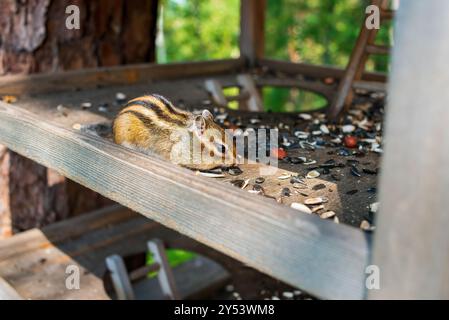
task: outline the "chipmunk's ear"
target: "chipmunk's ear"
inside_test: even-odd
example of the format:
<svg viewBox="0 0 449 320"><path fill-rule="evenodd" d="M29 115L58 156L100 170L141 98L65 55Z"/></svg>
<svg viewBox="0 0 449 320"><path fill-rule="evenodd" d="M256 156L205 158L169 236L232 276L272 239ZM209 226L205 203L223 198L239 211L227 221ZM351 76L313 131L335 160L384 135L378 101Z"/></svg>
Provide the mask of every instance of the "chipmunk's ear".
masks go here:
<svg viewBox="0 0 449 320"><path fill-rule="evenodd" d="M207 120L212 120L213 122L214 118L210 111L206 109L205 108L202 112L202 117Z"/></svg>
<svg viewBox="0 0 449 320"><path fill-rule="evenodd" d="M203 135L206 128L206 121L213 121L214 118L210 111L206 109L204 109L200 115L195 116L192 125L189 129L190 131L195 132L199 135Z"/></svg>
<svg viewBox="0 0 449 320"><path fill-rule="evenodd" d="M203 135L206 128L206 119L202 116L204 115L196 115L194 119L192 124L189 129L190 131L195 132L199 135Z"/></svg>

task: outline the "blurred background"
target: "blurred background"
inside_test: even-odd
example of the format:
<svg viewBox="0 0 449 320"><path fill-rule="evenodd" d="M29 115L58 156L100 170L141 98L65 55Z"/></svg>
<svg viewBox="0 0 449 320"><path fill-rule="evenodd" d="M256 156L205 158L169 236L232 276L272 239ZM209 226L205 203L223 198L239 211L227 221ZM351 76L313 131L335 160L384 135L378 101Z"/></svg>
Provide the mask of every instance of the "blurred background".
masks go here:
<svg viewBox="0 0 449 320"><path fill-rule="evenodd" d="M298 62L345 67L357 38L364 15L364 10L369 4L370 0L347 0L331 1L309 0L268 0L266 13L265 50L266 57ZM239 56L238 42L239 38L239 0L161 0L159 8L159 17L156 41L157 52L156 57L158 63L163 63L220 59ZM263 94L264 104L269 112L313 110L325 106L325 99L315 94L303 91L278 88L265 88ZM389 55L372 55L367 65L367 71L388 71ZM385 24L378 33L377 42L384 44L390 44L392 40L391 24Z"/></svg>

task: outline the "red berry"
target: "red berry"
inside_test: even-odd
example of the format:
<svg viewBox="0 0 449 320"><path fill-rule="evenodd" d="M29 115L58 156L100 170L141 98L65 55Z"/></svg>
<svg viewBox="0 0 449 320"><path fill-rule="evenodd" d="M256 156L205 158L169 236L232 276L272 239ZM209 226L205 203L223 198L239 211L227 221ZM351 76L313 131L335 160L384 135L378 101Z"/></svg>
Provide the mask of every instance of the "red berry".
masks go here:
<svg viewBox="0 0 449 320"><path fill-rule="evenodd" d="M357 146L357 138L349 135L344 137L344 145L348 148L356 148Z"/></svg>
<svg viewBox="0 0 449 320"><path fill-rule="evenodd" d="M279 159L280 160L284 159L287 155L287 152L282 148L273 148L272 151L273 156Z"/></svg>

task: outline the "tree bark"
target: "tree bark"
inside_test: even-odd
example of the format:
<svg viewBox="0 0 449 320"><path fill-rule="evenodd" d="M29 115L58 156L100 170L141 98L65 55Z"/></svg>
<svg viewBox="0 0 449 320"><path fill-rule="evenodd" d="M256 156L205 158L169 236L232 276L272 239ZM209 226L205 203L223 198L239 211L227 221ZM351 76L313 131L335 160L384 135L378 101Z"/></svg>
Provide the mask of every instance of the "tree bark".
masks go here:
<svg viewBox="0 0 449 320"><path fill-rule="evenodd" d="M41 72L50 72L145 62L153 62L155 58L155 41L158 0L141 0L137 1L115 0L0 0L0 75L13 74L25 74ZM0 238L15 232L43 225L97 208L109 203L107 199L43 167L36 163L0 146ZM80 30L70 30L66 29L66 9L67 5L77 5L80 10Z"/></svg>

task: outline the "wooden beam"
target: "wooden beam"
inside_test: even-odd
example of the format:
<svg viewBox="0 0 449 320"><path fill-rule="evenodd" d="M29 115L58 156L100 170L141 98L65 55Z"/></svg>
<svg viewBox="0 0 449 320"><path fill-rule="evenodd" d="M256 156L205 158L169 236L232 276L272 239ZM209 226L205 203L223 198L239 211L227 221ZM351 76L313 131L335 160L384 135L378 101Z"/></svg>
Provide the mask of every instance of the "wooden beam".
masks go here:
<svg viewBox="0 0 449 320"><path fill-rule="evenodd" d="M23 300L23 299L12 286L1 277L0 278L0 301L3 300Z"/></svg>
<svg viewBox="0 0 449 320"><path fill-rule="evenodd" d="M241 88L241 92L245 92L249 94L249 99L244 103L246 108L241 108L242 110L254 112L263 112L264 109L262 100L261 93L256 86L256 85L252 76L248 74L239 74L237 77L237 82Z"/></svg>
<svg viewBox="0 0 449 320"><path fill-rule="evenodd" d="M45 93L51 92L68 91L83 89L94 88L101 84L102 86L115 85L128 85L147 81L184 78L199 76L217 75L218 74L238 72L244 68L244 59L228 59L226 60L221 60L197 62L162 64L150 64L132 65L92 69L87 69L72 71L45 74L25 75L16 75L0 77L0 94L9 94L13 95Z"/></svg>
<svg viewBox="0 0 449 320"><path fill-rule="evenodd" d="M370 54L385 55L391 54L390 53L391 48L388 46L371 44L366 46L366 52Z"/></svg>
<svg viewBox="0 0 449 320"><path fill-rule="evenodd" d="M258 65L258 60L263 58L264 54L264 48L265 44L264 39L265 15L266 5L266 0L241 0L240 25L240 53L241 57L245 58L249 64L250 67L254 67Z"/></svg>
<svg viewBox="0 0 449 320"><path fill-rule="evenodd" d="M265 198L255 200L254 196L231 186L197 176L192 172L153 157L143 155L94 136L85 135L79 132L62 128L18 107L0 103L0 142L19 153L57 171L71 179L106 196L142 214L268 274L322 298L348 298L359 299L364 297L365 270L370 250L370 237L357 229L323 220L318 217L304 214Z"/></svg>
<svg viewBox="0 0 449 320"><path fill-rule="evenodd" d="M353 82L361 79L365 69L365 65L368 57L368 53L366 46L374 40L377 33L377 29L369 29L366 27L364 22L362 24L360 32L351 54L348 65L347 65L344 76L341 78L337 92L328 111L328 117L333 120L335 120L343 110L349 108L350 105L353 99Z"/></svg>
<svg viewBox="0 0 449 320"><path fill-rule="evenodd" d="M341 68L330 66L321 66L304 63L297 63L291 62L272 59L268 59L264 58L259 63L261 66L266 67L271 70L293 75L301 75L314 78L320 79L331 78L340 79L344 76L345 70ZM386 74L382 73L374 72L365 72L362 77L363 80L370 81L375 81L386 82L387 80Z"/></svg>
<svg viewBox="0 0 449 320"><path fill-rule="evenodd" d="M449 92L446 87L449 82L449 68L447 68L447 58L449 54L449 21L446 16L449 9L449 1L428 0L430 1L402 1L396 17L396 40L393 52L393 62L386 122L386 144L380 188L380 211L377 221L373 263L380 268L380 290L371 290L369 298L406 299L449 299L449 293L449 198L447 194L449 187L449 133L447 129Z"/></svg>

